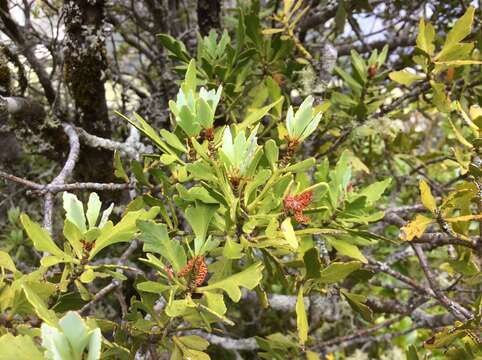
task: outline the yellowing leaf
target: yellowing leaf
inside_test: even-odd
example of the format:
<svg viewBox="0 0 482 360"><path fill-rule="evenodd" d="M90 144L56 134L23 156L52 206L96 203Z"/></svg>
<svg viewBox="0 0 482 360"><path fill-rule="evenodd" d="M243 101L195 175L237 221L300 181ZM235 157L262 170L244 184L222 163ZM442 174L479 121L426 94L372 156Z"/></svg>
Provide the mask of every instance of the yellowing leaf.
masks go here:
<svg viewBox="0 0 482 360"><path fill-rule="evenodd" d="M283 32L284 29L280 28L270 28L268 29L264 29L262 32L263 35L270 35L278 33Z"/></svg>
<svg viewBox="0 0 482 360"><path fill-rule="evenodd" d="M478 220L482 219L482 214L477 214L479 215L466 215L449 218L444 219L445 221L450 222L462 222L467 221Z"/></svg>
<svg viewBox="0 0 482 360"><path fill-rule="evenodd" d="M303 286L301 286L298 293L296 305L297 323L298 335L300 344L304 345L308 338L308 322L304 304L303 295Z"/></svg>
<svg viewBox="0 0 482 360"><path fill-rule="evenodd" d="M465 111L461 105L460 102L456 101L457 108L461 114L464 120L470 127L476 131L480 130L479 129L479 127L475 124L473 122L469 116Z"/></svg>
<svg viewBox="0 0 482 360"><path fill-rule="evenodd" d="M462 144L469 148L473 148L473 145L465 139L465 138L457 128L451 120L449 120L449 122L454 132L454 134L458 141Z"/></svg>
<svg viewBox="0 0 482 360"><path fill-rule="evenodd" d="M421 180L419 184L420 191L421 195L421 200L423 204L427 209L433 213L435 213L437 209L437 207L435 199L432 194L429 185L423 180Z"/></svg>
<svg viewBox="0 0 482 360"><path fill-rule="evenodd" d="M419 214L419 215L415 216L417 217L405 226L401 228L401 232L400 237L404 240L411 241L415 237L420 237L425 231L428 225L432 223L434 220Z"/></svg>
<svg viewBox="0 0 482 360"><path fill-rule="evenodd" d="M390 79L394 81L403 85L409 86L416 81L421 80L422 80L426 77L412 73L406 70L402 70L400 71L395 71L390 73L389 75Z"/></svg>
<svg viewBox="0 0 482 360"><path fill-rule="evenodd" d="M435 64L440 65L445 65L454 67L468 65L475 65L482 64L482 61L476 60L451 60L449 61L435 61Z"/></svg>
<svg viewBox="0 0 482 360"><path fill-rule="evenodd" d="M320 358L318 354L314 352L310 351L306 351L306 360L320 360ZM328 359L328 357L325 358Z"/></svg>
<svg viewBox="0 0 482 360"><path fill-rule="evenodd" d="M470 118L475 121L477 118L482 117L482 108L478 105L472 105L469 110Z"/></svg>
<svg viewBox="0 0 482 360"><path fill-rule="evenodd" d="M291 218L287 217L282 223L280 228L287 243L293 250L297 250L299 245L299 243L291 223Z"/></svg>

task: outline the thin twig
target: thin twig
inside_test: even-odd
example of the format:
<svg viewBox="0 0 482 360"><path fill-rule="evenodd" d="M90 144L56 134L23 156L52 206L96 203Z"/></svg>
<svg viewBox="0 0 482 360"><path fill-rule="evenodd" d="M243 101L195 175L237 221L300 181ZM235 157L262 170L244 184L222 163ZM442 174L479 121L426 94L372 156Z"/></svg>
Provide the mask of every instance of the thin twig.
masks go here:
<svg viewBox="0 0 482 360"><path fill-rule="evenodd" d="M422 249L419 244L412 244L412 248L413 248L418 258L423 271L428 281L430 287L434 294L434 297L451 313L460 321L464 321L473 317L473 315L466 309L459 304L454 301L450 299L439 289L437 285L433 274L430 268L426 257Z"/></svg>

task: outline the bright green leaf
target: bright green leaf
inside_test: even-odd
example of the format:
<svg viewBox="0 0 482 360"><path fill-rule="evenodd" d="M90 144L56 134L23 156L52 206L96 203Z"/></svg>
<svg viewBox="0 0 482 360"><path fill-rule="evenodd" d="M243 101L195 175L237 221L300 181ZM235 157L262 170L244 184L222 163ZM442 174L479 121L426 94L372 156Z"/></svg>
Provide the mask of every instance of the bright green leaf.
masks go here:
<svg viewBox="0 0 482 360"><path fill-rule="evenodd" d="M303 294L303 286L301 286L298 292L296 307L297 322L298 336L300 344L303 345L305 344L308 338L308 329L309 331L308 321L305 309Z"/></svg>

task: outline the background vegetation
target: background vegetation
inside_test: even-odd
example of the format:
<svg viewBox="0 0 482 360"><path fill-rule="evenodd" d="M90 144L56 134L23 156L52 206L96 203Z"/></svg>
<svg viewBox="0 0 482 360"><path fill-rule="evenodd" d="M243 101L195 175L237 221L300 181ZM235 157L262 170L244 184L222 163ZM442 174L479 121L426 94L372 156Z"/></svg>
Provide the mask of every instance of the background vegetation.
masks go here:
<svg viewBox="0 0 482 360"><path fill-rule="evenodd" d="M321 1L100 0L0 1L0 359L353 359L477 359L481 357L482 149L481 14L478 1Z"/></svg>

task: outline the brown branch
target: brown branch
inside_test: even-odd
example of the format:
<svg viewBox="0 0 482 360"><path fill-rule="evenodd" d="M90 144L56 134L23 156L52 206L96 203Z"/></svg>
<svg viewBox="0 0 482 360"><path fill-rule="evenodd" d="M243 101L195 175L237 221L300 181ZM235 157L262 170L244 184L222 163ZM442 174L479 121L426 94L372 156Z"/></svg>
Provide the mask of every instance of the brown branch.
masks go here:
<svg viewBox="0 0 482 360"><path fill-rule="evenodd" d="M382 272L393 277L403 283L407 284L411 288L422 295L428 295L435 298L435 294L432 289L429 288L418 283L414 280L404 275L393 270L385 263L372 259L368 258L369 264L365 266L365 268L373 270Z"/></svg>
<svg viewBox="0 0 482 360"><path fill-rule="evenodd" d="M76 128L80 137L84 143L92 147L97 148L101 148L113 151L118 150L127 155L133 159L137 159L140 153L145 151L145 148L142 143L138 142L135 143L136 146L127 139L124 143L100 137L89 133L81 128Z"/></svg>
<svg viewBox="0 0 482 360"><path fill-rule="evenodd" d="M231 337L220 336L202 331L198 330L193 330L188 333L194 334L200 336L204 338L212 344L219 346L227 350L238 350L253 351L258 349L259 347L255 338L254 337L239 339L229 338Z"/></svg>
<svg viewBox="0 0 482 360"><path fill-rule="evenodd" d="M35 54L32 45L28 44L17 24L10 15L8 6L9 2L6 0L0 0L0 18L4 24L7 36L18 45L18 49L25 57L38 78L41 85L44 90L45 95L50 105L55 104L56 94L45 67L40 63Z"/></svg>
<svg viewBox="0 0 482 360"><path fill-rule="evenodd" d="M21 178L14 175L9 174L1 170L0 171L0 177L1 177L8 180L19 183L28 187L40 190L43 189L44 186L26 179Z"/></svg>
<svg viewBox="0 0 482 360"><path fill-rule="evenodd" d="M86 315L92 306L99 301L109 294L117 288L123 283L117 279L113 279L112 282L107 285L96 293L92 299L79 310L80 315ZM119 265L124 265L132 254L140 246L140 241L136 240L133 240L128 247L121 256L119 260ZM123 269L118 269L116 272L123 273Z"/></svg>
<svg viewBox="0 0 482 360"><path fill-rule="evenodd" d="M105 183L83 182L64 184L53 184L43 185L5 172L0 169L0 177L4 178L11 181L16 182L30 188L35 189L31 191L33 194L40 195L44 195L48 193L56 193L64 191L83 190L110 191L126 190L135 187L135 183L127 183L123 184L115 183Z"/></svg>
<svg viewBox="0 0 482 360"><path fill-rule="evenodd" d="M445 232L435 232L431 233L427 232L418 237L414 238L410 243L417 243L428 244L433 248L442 246L451 245L458 245L470 248L476 250L476 244L471 241L462 239L457 237L456 234L452 234ZM406 226L408 222L401 218L394 209L390 210L387 210L383 219L385 222L402 227ZM423 205L414 205L416 206L410 207L399 208L399 212L409 212L409 209L411 209L415 212L425 210Z"/></svg>
<svg viewBox="0 0 482 360"><path fill-rule="evenodd" d="M79 156L80 147L79 138L75 130L72 126L67 124L63 124L63 128L68 137L69 141L70 150L69 151L68 157L61 171L58 175L49 185L64 185L66 180L72 173L74 169ZM45 194L44 207L44 212L43 227L46 228L49 233L52 234L52 222L54 199L54 195L51 191Z"/></svg>
<svg viewBox="0 0 482 360"><path fill-rule="evenodd" d="M341 46L337 48L339 57L351 55L350 54L353 49L359 53L364 53L369 52L375 49L382 50L387 44L390 50L395 50L401 47L407 47L414 46L415 38L407 36L393 39L387 39L376 41L369 43L364 43L358 46L355 46L351 44Z"/></svg>
<svg viewBox="0 0 482 360"><path fill-rule="evenodd" d="M411 244L418 258L423 271L428 281L430 287L434 294L434 297L456 318L461 321L464 321L473 317L472 313L454 301L448 298L439 288L436 283L436 281L428 264L427 259L420 245L416 244Z"/></svg>

